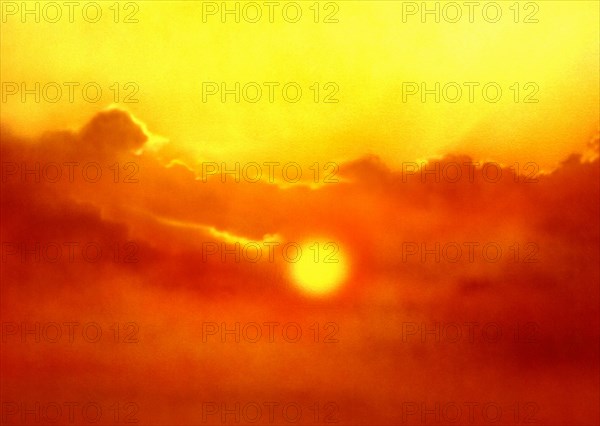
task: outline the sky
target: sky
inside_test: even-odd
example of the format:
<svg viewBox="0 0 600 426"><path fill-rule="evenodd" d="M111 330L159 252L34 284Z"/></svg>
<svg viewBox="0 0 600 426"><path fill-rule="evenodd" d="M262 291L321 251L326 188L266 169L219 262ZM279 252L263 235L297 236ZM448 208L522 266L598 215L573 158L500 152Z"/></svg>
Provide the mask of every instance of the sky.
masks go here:
<svg viewBox="0 0 600 426"><path fill-rule="evenodd" d="M440 19L422 12L422 2L280 2L271 13L265 2L229 2L233 14L222 15L222 2L82 2L72 12L62 3L30 2L32 13L23 15L23 3L2 1L1 35L1 178L0 391L2 424L287 425L510 424L586 425L600 423L600 216L598 3L589 1L485 2L486 14L459 5L462 18L455 23L453 2L439 2ZM440 92L424 95L439 83ZM503 94L492 103L497 86Z"/></svg>
<svg viewBox="0 0 600 426"><path fill-rule="evenodd" d="M105 3L98 22L92 23L95 9L73 8L71 23L68 7L61 7L61 18L53 23L55 12L40 5L40 22L20 8L3 12L2 67L3 82L58 83L64 92L57 102L22 102L19 93L7 97L1 117L25 129L29 136L48 129L77 128L99 109L117 100L157 132L172 141L178 153L191 162L219 159L247 161L288 157L288 161L349 161L367 152L382 157L392 165L453 153L466 153L479 159L499 161L536 161L545 169L552 168L573 151L582 151L598 130L598 8L594 1L520 3L518 9L503 2L497 19L495 7L460 7L460 20L454 24L455 9L438 1L439 16L423 14L425 6L411 13L410 2L320 2L318 18L313 3L301 2L299 22L292 23L295 9L283 2L271 10L259 2L261 19L253 24L256 8L235 1L228 8L239 11L239 24L235 14L224 15L220 2L137 2L135 8L122 2L118 14ZM425 83L428 89L456 82L464 92L457 102L420 102L418 93L403 100L404 82ZM263 90L259 101L235 103L233 94L222 104L218 93L204 98L203 86L208 81L231 89L254 82ZM98 82L103 90L99 102L85 102L80 90L87 82ZM299 85L303 93L297 103L285 102L283 86L289 82ZM483 85L496 82L503 92L496 103L484 101ZM65 82L80 82L71 104ZM465 82L478 82L471 103ZM265 82L277 82L271 104ZM116 81L121 88L118 97L111 88ZM528 94L538 103L523 103ZM319 88L318 103L315 99L315 82ZM253 88L246 97L256 99ZM293 87L288 96L296 97Z"/></svg>

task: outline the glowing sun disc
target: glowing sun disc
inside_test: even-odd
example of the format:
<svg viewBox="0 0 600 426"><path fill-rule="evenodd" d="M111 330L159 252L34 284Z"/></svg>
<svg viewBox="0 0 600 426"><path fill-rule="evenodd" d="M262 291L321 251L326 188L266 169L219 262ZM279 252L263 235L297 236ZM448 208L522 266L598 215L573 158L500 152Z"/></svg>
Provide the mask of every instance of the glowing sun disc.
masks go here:
<svg viewBox="0 0 600 426"><path fill-rule="evenodd" d="M340 246L336 242L320 239L314 239L300 244L301 250L297 261L291 264L292 268L291 272L295 285L308 294L315 296L324 296L332 293L340 287L348 276L348 262Z"/></svg>

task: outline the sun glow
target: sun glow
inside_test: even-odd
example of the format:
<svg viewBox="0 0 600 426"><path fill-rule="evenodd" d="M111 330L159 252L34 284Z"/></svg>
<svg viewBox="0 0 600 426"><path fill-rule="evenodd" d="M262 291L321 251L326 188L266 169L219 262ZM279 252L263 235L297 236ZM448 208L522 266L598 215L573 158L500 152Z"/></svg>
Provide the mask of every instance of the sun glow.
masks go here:
<svg viewBox="0 0 600 426"><path fill-rule="evenodd" d="M300 245L301 249L300 254L297 261L292 264L292 274L295 284L303 291L312 296L323 296L331 294L337 290L343 284L347 277L348 273L348 260L337 242L322 240L316 240L306 241Z"/></svg>
<svg viewBox="0 0 600 426"><path fill-rule="evenodd" d="M81 18L69 23L66 5L59 22L39 25L30 13L23 23L20 14L7 14L1 28L2 60L0 64L4 97L0 117L31 136L48 129L75 128L102 107L112 104L125 105L154 131L170 138L165 150L189 163L205 158L214 161L297 162L307 167L314 163L347 160L363 156L366 140L371 152L386 159L393 167L400 168L403 162L461 151L477 158L490 157L503 162L537 162L543 168L552 168L570 152L583 150L598 117L598 2L554 1L540 2L539 12L533 13L534 2L506 2L502 19L493 24L484 19L481 4L472 23L465 2L434 2L440 9L449 10L458 3L463 17L458 23L438 22L429 14L424 24L421 13L407 16L402 9L413 3L422 11L423 2L339 2L338 23L314 23L314 2L306 2L302 21L291 25L279 15L271 24L265 2L233 2L231 7L258 4L264 15L258 23L222 21L220 13L203 18L203 3L223 9L222 2L141 2L136 24L114 23L114 2L107 3L102 19L94 25ZM241 89L247 84L259 86L262 95L256 103L247 101L242 89L222 102L222 83L230 90L238 83ZM38 82L40 89L36 93L44 99L46 85L58 85L61 96L57 102L34 102L36 95L21 89L33 90ZM289 83L298 84L303 95L296 104L284 100L282 88ZM100 85L102 97L98 102L89 102L81 89L88 83ZM483 100L483 87L489 82L503 91L497 103ZM459 101L447 102L444 90L454 83L462 90ZM439 84L440 102L431 94L421 103L423 91ZM403 83L415 84L418 92L403 99ZM203 83L217 85L220 93L204 96ZM8 8L26 9L20 2L2 2ZM71 102L68 82L78 82ZM475 82L472 103L466 82ZM523 102L529 95L539 103ZM323 9L337 3L322 2ZM268 87L274 87L272 103Z"/></svg>

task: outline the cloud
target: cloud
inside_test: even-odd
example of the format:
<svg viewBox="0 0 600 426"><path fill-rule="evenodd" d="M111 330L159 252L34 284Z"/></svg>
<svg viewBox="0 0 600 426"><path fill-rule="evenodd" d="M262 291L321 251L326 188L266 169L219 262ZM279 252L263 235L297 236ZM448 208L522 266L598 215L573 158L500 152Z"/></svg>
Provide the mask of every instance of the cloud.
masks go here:
<svg viewBox="0 0 600 426"><path fill-rule="evenodd" d="M122 110L98 112L80 131L47 133L34 140L24 140L2 126L2 321L87 319L107 322L134 318L146 333L138 354L121 349L104 352L86 348L63 359L41 346L53 362L44 370L28 370L36 358L23 358L25 348L11 345L3 355L3 365L13 365L26 380L11 373L2 384L10 396L52 397L26 384L54 380L74 365L83 370L104 367L116 375L115 354L129 362L124 382L116 385L106 378L90 384L97 392L125 397L134 393L145 408L144 418L159 419L167 415L157 409L172 393L190 404L171 402L168 421L195 422L199 414L190 408L200 398L284 398L306 402L313 398L338 401L341 413L363 423L392 424L398 420L396 408L409 397L470 401L474 396L473 383L495 383L475 396L499 401L535 401L544 408L539 421L588 421L597 417L588 407L575 413L564 411L575 397L594 405L598 383L573 380L573 371L593 377L598 374L598 267L600 181L598 157L569 156L557 169L546 174L534 173L535 165L521 165L520 174L509 166L480 162L460 154L393 170L377 157L369 156L340 165L341 182L310 188L303 185L282 187L268 183L202 182L194 171L143 147L149 138L146 130ZM289 278L289 262L233 260L235 256L206 255L207 243L231 249L237 236L241 243L274 240L282 244L320 236L337 242L351 260L351 277L339 294L327 300L313 301L300 295ZM335 321L341 329L339 345L326 347L311 345L203 346L199 338L203 322L274 321L309 324ZM432 326L439 323L498 323L506 334L499 344L429 344L402 341L406 323ZM534 342L513 339L515 325L536 324ZM101 246L104 256L96 262L87 261L81 250L91 243ZM64 384L62 396L76 395L82 388ZM58 262L50 262L57 244L65 251ZM46 260L32 261L36 242ZM153 371L155 386L132 386L148 382L148 371ZM79 244L72 262L67 253L72 242ZM289 375L308 368L306 378ZM198 387L207 376L211 386ZM503 256L493 260L499 246ZM158 352L166 364L152 355ZM453 181L458 171L464 178Z"/></svg>

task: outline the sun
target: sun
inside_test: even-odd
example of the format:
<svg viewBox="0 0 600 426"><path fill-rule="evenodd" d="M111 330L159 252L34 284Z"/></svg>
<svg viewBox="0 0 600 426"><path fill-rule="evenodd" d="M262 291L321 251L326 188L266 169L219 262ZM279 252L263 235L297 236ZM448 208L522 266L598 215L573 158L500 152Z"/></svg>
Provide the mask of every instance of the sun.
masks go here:
<svg viewBox="0 0 600 426"><path fill-rule="evenodd" d="M301 249L299 252L298 260L292 263L292 268L291 272L295 285L304 292L312 296L320 297L332 294L343 284L347 277L348 273L348 261L339 244L333 241L324 239L310 239L300 244Z"/></svg>

